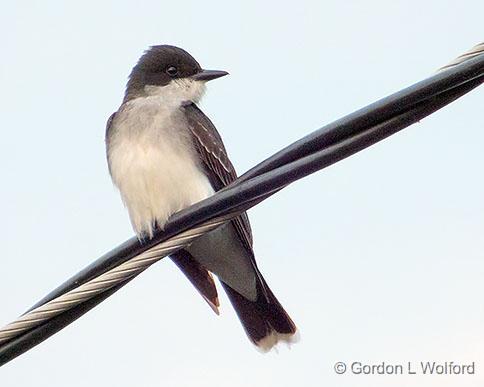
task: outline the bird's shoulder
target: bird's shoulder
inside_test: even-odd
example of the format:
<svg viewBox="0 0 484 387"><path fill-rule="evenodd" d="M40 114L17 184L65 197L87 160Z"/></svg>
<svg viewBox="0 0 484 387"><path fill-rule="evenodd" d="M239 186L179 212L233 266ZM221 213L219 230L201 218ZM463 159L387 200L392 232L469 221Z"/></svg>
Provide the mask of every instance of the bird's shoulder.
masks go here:
<svg viewBox="0 0 484 387"><path fill-rule="evenodd" d="M222 139L214 124L201 110L195 103L187 103L182 106L195 147L207 170L210 179L217 178L212 182L217 190L218 190L232 183L237 177L236 171L228 156L227 152Z"/></svg>
<svg viewBox="0 0 484 387"><path fill-rule="evenodd" d="M106 124L105 134L106 140L108 137L108 135L112 126L112 124L116 114L117 114L117 110L116 112L112 113L109 117Z"/></svg>

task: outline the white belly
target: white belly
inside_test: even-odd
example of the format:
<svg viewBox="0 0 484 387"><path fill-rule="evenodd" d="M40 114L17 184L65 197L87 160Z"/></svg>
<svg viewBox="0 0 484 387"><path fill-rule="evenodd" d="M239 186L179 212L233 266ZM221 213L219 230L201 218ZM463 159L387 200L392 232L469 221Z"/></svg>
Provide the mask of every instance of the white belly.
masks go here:
<svg viewBox="0 0 484 387"><path fill-rule="evenodd" d="M214 191L203 170L195 150L191 142L176 125L180 124L179 117L171 117L161 114L153 114L159 110L148 106L135 106L125 112L118 112L122 116L115 118L113 132L109 142L108 156L112 178L115 184L119 189L124 202L128 209L132 224L137 234L147 234L152 237L155 220L162 228L170 216L174 213L212 195Z"/></svg>

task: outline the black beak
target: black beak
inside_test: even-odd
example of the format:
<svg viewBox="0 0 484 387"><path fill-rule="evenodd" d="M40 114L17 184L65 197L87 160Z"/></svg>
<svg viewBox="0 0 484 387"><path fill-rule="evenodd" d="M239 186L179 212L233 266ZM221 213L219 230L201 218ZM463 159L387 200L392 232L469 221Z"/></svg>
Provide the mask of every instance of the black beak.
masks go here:
<svg viewBox="0 0 484 387"><path fill-rule="evenodd" d="M208 81L219 78L223 76L228 75L228 72L224 71L216 70L206 70L204 69L199 72L193 75L191 79L202 81Z"/></svg>

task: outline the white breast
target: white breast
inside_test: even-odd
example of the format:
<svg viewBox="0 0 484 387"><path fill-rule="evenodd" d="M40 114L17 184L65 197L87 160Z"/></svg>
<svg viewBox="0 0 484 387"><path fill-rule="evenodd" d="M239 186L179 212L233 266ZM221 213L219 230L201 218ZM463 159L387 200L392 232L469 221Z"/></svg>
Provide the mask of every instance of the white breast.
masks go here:
<svg viewBox="0 0 484 387"><path fill-rule="evenodd" d="M169 217L174 213L212 195L214 191L203 170L187 130L184 116L178 108L165 107L157 97L147 97L133 100L124 105L116 115L110 130L108 145L108 158L113 181L120 191L123 200L128 209L132 224L138 235L145 233L152 237L154 221L162 228Z"/></svg>

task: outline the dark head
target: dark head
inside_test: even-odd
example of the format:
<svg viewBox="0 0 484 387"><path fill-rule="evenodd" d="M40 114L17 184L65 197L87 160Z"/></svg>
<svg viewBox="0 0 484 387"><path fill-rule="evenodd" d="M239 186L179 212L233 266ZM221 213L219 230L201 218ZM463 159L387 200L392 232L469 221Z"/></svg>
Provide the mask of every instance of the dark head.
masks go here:
<svg viewBox="0 0 484 387"><path fill-rule="evenodd" d="M169 92L173 97L174 92L180 94L180 98L192 99L192 93L194 99L199 98L203 92L205 82L229 74L224 71L202 69L198 62L186 51L178 47L167 45L153 46L145 52L131 72L127 86L124 100L126 101L135 98L159 93L162 89L166 87L165 92Z"/></svg>

